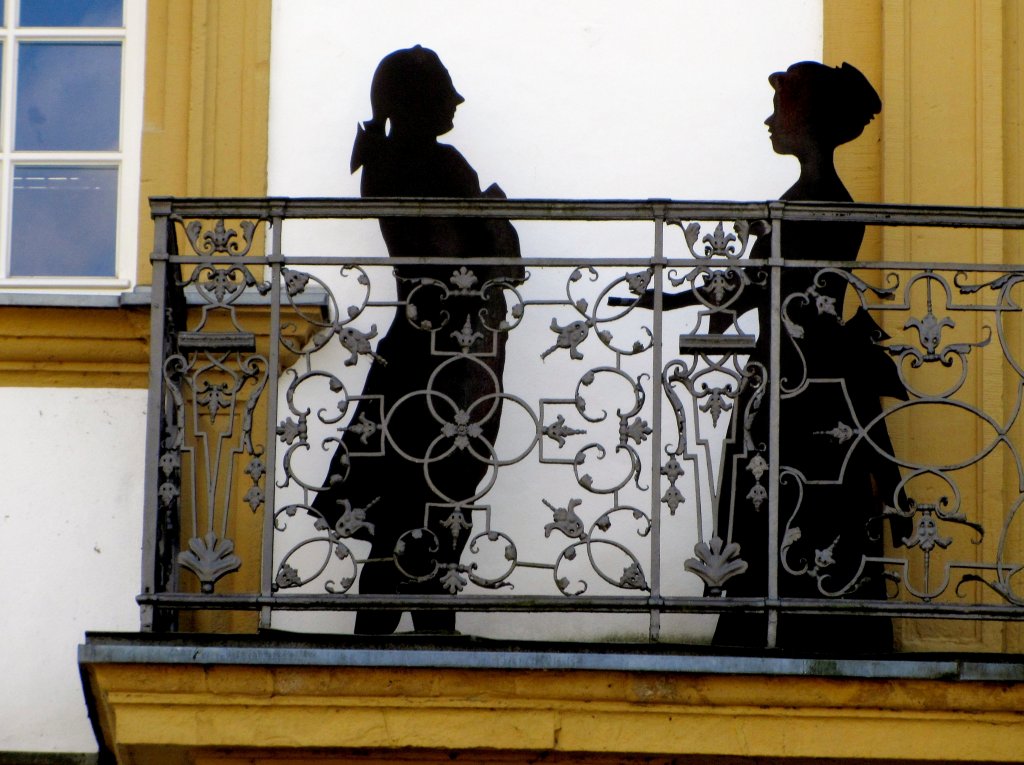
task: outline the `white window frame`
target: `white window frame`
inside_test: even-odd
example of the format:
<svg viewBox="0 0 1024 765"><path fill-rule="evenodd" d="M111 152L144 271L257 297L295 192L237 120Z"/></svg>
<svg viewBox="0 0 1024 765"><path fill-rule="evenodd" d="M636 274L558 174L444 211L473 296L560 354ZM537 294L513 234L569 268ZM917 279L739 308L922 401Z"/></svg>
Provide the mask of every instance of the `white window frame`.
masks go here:
<svg viewBox="0 0 1024 765"><path fill-rule="evenodd" d="M42 27L18 28L17 22L20 0L4 0L5 22L0 32L3 47L2 82L0 89L0 291L24 291L56 293L101 293L130 290L136 282L141 150L143 110L146 0L123 0L122 28ZM69 165L118 167L118 181L116 215L115 270L114 276L10 276L10 250L13 203L13 175L15 165ZM121 73L119 147L114 151L14 151L14 134L17 81L17 44L22 41L43 42L119 42L121 46Z"/></svg>

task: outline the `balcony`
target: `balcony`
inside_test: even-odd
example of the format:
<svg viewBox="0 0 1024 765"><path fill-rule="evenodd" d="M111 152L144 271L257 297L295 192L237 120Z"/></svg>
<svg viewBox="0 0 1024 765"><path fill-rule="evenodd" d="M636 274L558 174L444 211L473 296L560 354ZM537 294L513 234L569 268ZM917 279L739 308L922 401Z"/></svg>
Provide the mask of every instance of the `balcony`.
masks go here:
<svg viewBox="0 0 1024 765"><path fill-rule="evenodd" d="M230 199L158 199L152 201L156 228L141 614L143 636L92 636L81 654L94 688L111 687L102 667L112 662L214 666L221 674L182 680L208 692L283 696L282 679L320 689L328 668L525 672L541 670L656 673L676 689L622 690L632 702L679 703L686 676L804 678L768 706L831 705L837 683L906 713L900 690L875 681L975 683L977 694L952 709L981 717L1008 713L985 689L1024 678L1017 654L1024 599L1019 508L1024 497L1021 210L769 202ZM377 221L391 225L440 221L439 230L514 222L524 256L450 260L386 257ZM946 749L923 733L921 759L998 759L1003 749ZM704 699L729 720L735 691L717 685ZM275 665L251 688L231 673L253 664ZM350 746L409 746L409 740L354 736ZM838 756L826 741L793 750L793 756ZM573 685L559 704L592 701L590 690ZM303 741L328 748L339 744L319 728ZM520 749L559 748L523 739ZM428 747L456 746L427 735Z"/></svg>
<svg viewBox="0 0 1024 765"><path fill-rule="evenodd" d="M1012 238L1024 223L1020 211L772 203L347 201L283 200L157 200L153 324L152 384L143 606L144 627L161 629L189 610L254 610L267 628L276 614L388 609L457 611L497 638L510 613L601 613L635 639L701 642L701 617L738 610L765 613L853 613L917 619L1017 620L1024 616L1015 518L1024 482L1020 445L1019 289L1024 273L1018 265L954 262L961 228ZM366 218L513 218L537 241L551 231L553 256L444 262L359 256ZM877 545L808 549L800 546L801 525L824 526L803 500L848 492L864 459L895 478L874 492L878 508L853 508ZM376 350L391 321L404 325L397 350L436 370L396 406L363 383L371 364L411 367L409 360L383 358ZM432 495L412 512L347 500L344 481L361 485L360 469L382 480L382 468L422 480ZM401 579L392 593L360 594L357 585L376 525L387 524L388 512L403 516L389 552ZM910 243L905 260L835 262L835 239L857 224ZM787 225L816 236L820 259L784 259ZM478 401L458 401L445 375L486 377ZM838 330L860 322L879 338L870 350L828 345L854 342ZM857 379L843 356L865 356L893 381ZM478 480L450 491L438 486L454 459ZM335 226L331 255L302 253L326 222ZM730 597L731 584L754 575L763 578L756 596ZM771 227L777 231L769 257L746 257ZM828 431L807 426L808 407L824 408ZM857 403L865 387L885 397L872 411ZM809 444L780 447L779 434L796 432ZM744 523L758 523L762 549L754 550ZM690 294L692 306L670 311L673 293ZM503 306L498 318L474 316L489 302ZM315 505L318 491L327 493L338 509ZM506 356L502 385L491 359ZM780 587L780 574L810 585ZM723 471L745 490L730 492ZM394 268L406 286L396 296Z"/></svg>

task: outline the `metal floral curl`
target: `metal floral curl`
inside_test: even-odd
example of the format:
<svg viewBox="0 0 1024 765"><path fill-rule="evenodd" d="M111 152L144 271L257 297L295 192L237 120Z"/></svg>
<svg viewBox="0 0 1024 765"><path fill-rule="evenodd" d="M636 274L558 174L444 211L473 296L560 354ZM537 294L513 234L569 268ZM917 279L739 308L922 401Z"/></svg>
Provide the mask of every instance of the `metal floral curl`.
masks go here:
<svg viewBox="0 0 1024 765"><path fill-rule="evenodd" d="M430 332L444 330L451 318L449 312L443 309L439 310L436 322L428 318L420 317L420 308L417 303L421 293L427 294L427 290L437 290L439 294L439 299L442 303L455 293L441 280L426 277L414 278L398 277L399 281L403 281L412 285L404 304L404 318L413 327L419 330Z"/></svg>
<svg viewBox="0 0 1024 765"><path fill-rule="evenodd" d="M324 533L318 536L307 537L296 543L282 555L278 562L271 587L272 591L302 587L320 578L334 559L344 562L351 568L351 576L340 579L337 585L333 580L326 580L323 585L325 591L335 594L348 591L354 583L358 573L358 564L351 550L338 535L330 530L325 522L317 523L316 528ZM312 573L304 574L295 566L291 564L292 559L301 551L313 545L326 545L324 557ZM299 509L315 515L315 511L308 505L290 504L275 511L273 524L276 530L284 531L288 526L280 520L283 515L294 517Z"/></svg>
<svg viewBox="0 0 1024 765"><path fill-rule="evenodd" d="M402 565L402 561L406 554L408 546L427 538L426 548L427 552L436 553L440 550L441 541L435 533L425 526L406 530L397 539L393 553L393 563L398 570L409 582L425 582L431 580L440 572L441 564L435 559L431 559L433 566L429 572L419 573L408 570ZM413 557L422 560L422 555Z"/></svg>
<svg viewBox="0 0 1024 765"><path fill-rule="evenodd" d="M486 301L495 293L509 293L515 296L516 300L511 303L507 317L503 318L497 326L491 326L486 309L481 309L478 314L481 320L481 324L489 333L507 333L512 331L520 325L525 315L525 304L519 282L504 278L496 278L485 281L478 290L479 296ZM524 281L529 279L529 274L527 274ZM507 318L511 317L511 322Z"/></svg>
<svg viewBox="0 0 1024 765"><path fill-rule="evenodd" d="M1012 504L999 536L995 563L986 569L994 572L994 578L986 577L984 573L964 574L955 591L962 597L962 586L970 582L980 583L999 595L1007 602L1016 606L1024 606L1024 593L1018 591L1013 584L1015 577L1024 570L1024 563L1016 563L1008 559L1008 547L1012 542L1010 535L1024 502L1024 493L1021 493Z"/></svg>
<svg viewBox="0 0 1024 765"><path fill-rule="evenodd" d="M702 223L694 221L684 225L682 218L666 219L666 224L678 226L682 231L688 249L695 259L721 259L740 260L746 254L751 234L762 235L768 231L767 221L758 221L738 220L733 223L732 233L725 233L723 221L718 223L712 232L701 237Z"/></svg>
<svg viewBox="0 0 1024 765"><path fill-rule="evenodd" d="M343 312L334 291L321 279L313 274L286 268L282 268L282 280L287 303L296 317L308 327L317 328L308 339L301 331L294 336L304 338L301 345L287 334L288 330L302 330L293 322L282 324L280 340L283 347L295 354L313 353L328 345L335 336L350 355L345 365L354 365L359 355L369 356L373 360L384 361L374 353L368 341L377 335L376 325L372 325L369 330L359 330L351 325L365 313L371 297L371 282L366 270L359 266L344 266L339 272L346 280L354 273L355 281L362 289L362 296L354 303L348 304ZM311 293L310 283L317 287L316 294L321 295L326 303L314 303L319 307L316 312L309 311L298 298Z"/></svg>
<svg viewBox="0 0 1024 765"><path fill-rule="evenodd" d="M505 541L504 559L509 563L505 571L499 572L497 576L487 577L477 573L479 565L474 565L472 571L469 572L469 579L473 584L486 589L498 589L507 588L514 589L514 584L508 580L516 570L519 558L518 550L514 540L507 534L497 530L489 529L471 536L466 548L474 555L480 554L480 541L485 538L489 542L496 543L500 540Z"/></svg>
<svg viewBox="0 0 1024 765"><path fill-rule="evenodd" d="M234 228L226 228L224 218L217 218L212 229L205 229L203 220L193 220L184 226L185 233L195 254L199 256L209 256L220 254L243 257L248 254L254 241L254 236L258 223L250 220L241 220L238 225L242 233L242 242L237 241L238 233Z"/></svg>
<svg viewBox="0 0 1024 765"><path fill-rule="evenodd" d="M271 288L270 281L258 280L247 266L239 265L202 265L193 270L190 275L178 282L179 287L194 286L197 293L210 308L225 308L231 306L239 300L247 289L255 288L260 295L267 295Z"/></svg>
<svg viewBox="0 0 1024 765"><path fill-rule="evenodd" d="M540 355L543 360L559 349L567 349L572 360L581 360L585 357L580 347L592 332L604 346L622 356L634 356L644 353L653 347L653 332L646 325L639 327L647 338L633 340L628 347L616 345L612 331L601 326L611 324L629 312L630 306L609 316L598 315L609 303L607 297L619 285L625 283L633 294L641 293L650 280L652 271L625 274L604 285L592 302L586 297L573 295L573 286L583 282L586 273L591 284L601 281L601 274L593 265L585 268L575 268L566 280L565 291L567 302L581 318L562 324L553 316L549 329L557 335L555 343Z"/></svg>
<svg viewBox="0 0 1024 765"><path fill-rule="evenodd" d="M649 585L638 557L624 545L615 540L594 537L594 530L606 531L611 527L611 514L619 512L629 512L636 518L646 520L646 527L639 532L643 537L650 528L650 518L636 508L617 506L605 512L590 525L589 532L574 531L569 534L570 538L576 540L563 549L559 554L552 570L556 585L562 594L576 596L584 594L589 588L589 583L584 579L579 579L577 591L569 591L570 581L567 577L559 576L559 569L564 561L576 561L580 547L585 550L591 570L602 580L616 588L650 591ZM625 556L626 564L618 576L606 572L596 559L594 552L594 547L606 547L616 550ZM574 507L579 504L579 500L574 500L569 503Z"/></svg>
<svg viewBox="0 0 1024 765"><path fill-rule="evenodd" d="M184 224L184 230L190 246L196 256L213 258L218 255L229 257L243 258L249 254L253 245L259 221L239 220L238 227L241 231L241 241L239 241L239 232L234 228L227 228L224 219L216 219L212 228L206 228L203 220L193 220L186 224L179 218L173 218ZM235 300L243 287L256 287L261 295L266 295L271 287L270 282L258 280L246 265L236 264L229 268L218 266L212 261L207 265L201 265L181 285L195 284L207 300L210 295L215 296L214 303L221 304L224 296L232 296ZM206 273L209 284L203 286L199 273ZM236 278L241 274L241 282Z"/></svg>

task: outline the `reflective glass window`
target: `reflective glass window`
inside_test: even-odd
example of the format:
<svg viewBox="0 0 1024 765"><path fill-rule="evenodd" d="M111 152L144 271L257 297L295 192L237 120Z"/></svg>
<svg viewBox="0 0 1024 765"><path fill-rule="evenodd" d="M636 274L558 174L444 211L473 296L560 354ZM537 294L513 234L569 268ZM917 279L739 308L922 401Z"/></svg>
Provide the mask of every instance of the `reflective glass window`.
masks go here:
<svg viewBox="0 0 1024 765"><path fill-rule="evenodd" d="M13 174L12 220L10 276L113 276L116 272L116 220L118 171L115 167L59 166L16 165Z"/></svg>
<svg viewBox="0 0 1024 765"><path fill-rule="evenodd" d="M121 27L123 22L122 0L20 0L19 25L29 27L62 27L73 26L96 27Z"/></svg>
<svg viewBox="0 0 1024 765"><path fill-rule="evenodd" d="M19 151L94 150L116 150L119 146L121 43L23 42L19 44L16 104L15 149Z"/></svg>

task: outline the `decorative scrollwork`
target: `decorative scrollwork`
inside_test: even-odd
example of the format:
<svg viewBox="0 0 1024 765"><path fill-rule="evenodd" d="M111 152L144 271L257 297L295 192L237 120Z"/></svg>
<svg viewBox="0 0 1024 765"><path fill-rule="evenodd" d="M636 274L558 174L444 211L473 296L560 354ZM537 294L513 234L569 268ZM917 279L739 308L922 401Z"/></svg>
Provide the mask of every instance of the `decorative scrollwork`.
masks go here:
<svg viewBox="0 0 1024 765"><path fill-rule="evenodd" d="M554 520L543 528L545 537L550 536L551 532L556 530L571 538L580 538L584 536L584 524L581 518L575 513L575 508L582 504L582 499L574 498L569 500L568 505L562 509L554 506L545 499L541 500L552 512Z"/></svg>
<svg viewBox="0 0 1024 765"><path fill-rule="evenodd" d="M558 324L557 320L553 318L550 327L551 331L558 335L555 344L540 354L541 359L544 359L559 349L568 349L570 358L581 361L585 356L578 348L588 337L592 323L588 321L575 321L563 326Z"/></svg>
<svg viewBox="0 0 1024 765"><path fill-rule="evenodd" d="M200 220L193 220L185 226L185 231L194 252L200 256L210 256L218 254L237 256L247 256L253 244L256 223L246 220L239 221L239 227L242 232L242 242L237 241L238 233L234 228L226 228L224 219L217 219L212 230L204 230L204 222Z"/></svg>
<svg viewBox="0 0 1024 765"><path fill-rule="evenodd" d="M745 572L749 565L740 557L741 553L740 546L734 542L726 543L719 536L714 536L707 542L698 542L694 548L694 558L687 559L684 563L685 570L698 576L707 586L711 595L719 594L729 579Z"/></svg>
<svg viewBox="0 0 1024 765"><path fill-rule="evenodd" d="M690 259L561 265L539 266L530 282L487 278L497 269L468 260L408 271L430 277L394 279L388 261L335 269L320 265L280 268L282 322L277 339L293 366L281 372L280 411L269 428L277 445L275 465L249 441L231 440L238 464L232 500L248 519L275 496L274 592L358 593L360 573L370 567L387 567L417 598L442 592L456 597L514 587L524 598L554 594L632 598L658 584L658 597L735 594L753 575L763 550L730 533L745 523L760 529L777 512L779 576L794 578L816 598L870 599L880 578L910 601L934 601L975 580L1011 603L1024 604L1012 581L1019 571L1015 519L1006 521L997 560L964 559L961 550L981 536L974 485L963 477L996 454L1006 475L1024 480L1016 438L1024 388L998 403L976 397L979 372L1015 351L1014 298L1023 281L1006 275L975 286L936 267L912 273L905 266L837 269L747 259L759 225L679 222ZM182 448L162 448L158 484L165 508L178 507L183 479L203 458L189 448L197 420L211 433L241 419L260 377L238 361L253 352L187 350L165 368L171 409L187 434ZM771 391L778 390L776 425L782 434L803 414L800 433L837 460L837 472L862 470L865 460L894 464L900 486L876 484L867 517L874 540L890 525L901 529L893 547L870 557L851 551L848 533L819 534L812 515L828 511L815 487L840 478L801 473L786 453L770 454L768 423ZM869 417L852 403L813 420L799 411L800 395L826 384L854 400L860 393L840 375L811 374L826 362L843 371L851 358L872 375L877 355L893 367L907 394L887 397ZM905 440L894 445L878 434L910 426L926 430L940 419L958 418L954 430L979 426L992 435L974 452L948 457L954 444L935 442L923 458ZM404 369L401 344L388 346L388 334L395 328L425 341L422 357L431 372L399 396L366 387L366 377ZM771 369L766 335L744 311L770 292L775 267L782 273L782 373ZM362 471L380 482L422 480L432 494L426 509L336 490L356 482ZM202 276L211 310L222 310L256 288L222 259L223 272ZM202 540L191 565L227 572L220 515L214 541L205 543L206 518L182 537ZM198 245L217 255L242 252L241 228L234 240L211 224L211 239L196 233ZM648 312L663 284L682 287L683 309L656 317ZM443 464L480 470L481 478L465 496L451 489ZM462 398L454 381L479 377L485 390ZM333 489L342 500L328 514L315 500ZM931 372L945 374L941 391L918 384ZM398 533L384 524L402 512L411 520ZM869 330L877 334L860 348L844 340ZM858 306L878 323L856 328ZM506 366L492 362L507 338ZM385 472L374 460L393 461L403 469ZM509 306L483 315L477 303Z"/></svg>
<svg viewBox="0 0 1024 765"><path fill-rule="evenodd" d="M733 260L741 259L746 253L749 239L752 232L751 222L743 220L736 221L733 226L733 233L726 233L722 222L718 223L712 233L700 237L702 229L700 222L692 222L684 226L681 219L666 220L669 225L676 225L681 228L689 251L696 259L726 258ZM763 221L752 230L757 231L765 230ZM703 246L698 252L698 239Z"/></svg>
<svg viewBox="0 0 1024 765"><path fill-rule="evenodd" d="M200 537L192 537L188 543L189 549L179 554L178 561L184 567L192 571L200 579L202 591L208 593L213 591L214 583L223 576L241 567L241 560L234 552L234 543L228 539L219 538L215 532L211 531Z"/></svg>

